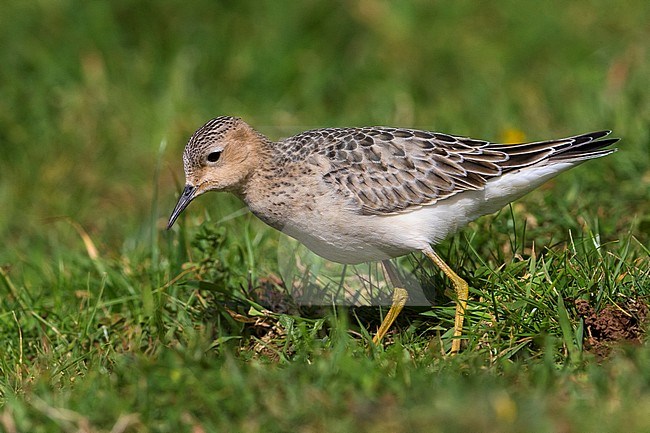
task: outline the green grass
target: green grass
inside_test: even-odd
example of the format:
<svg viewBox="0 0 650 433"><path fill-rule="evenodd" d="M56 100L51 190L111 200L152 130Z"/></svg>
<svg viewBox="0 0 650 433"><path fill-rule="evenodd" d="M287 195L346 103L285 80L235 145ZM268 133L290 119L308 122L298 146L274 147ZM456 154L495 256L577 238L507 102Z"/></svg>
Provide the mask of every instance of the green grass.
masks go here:
<svg viewBox="0 0 650 433"><path fill-rule="evenodd" d="M650 348L647 341L614 345L607 357L592 348L595 328L575 303L585 299L596 311L620 311L634 319L650 297L650 58L647 2L633 1L620 8L603 1L558 2L322 2L80 2L28 2L8 0L0 17L0 326L0 432L93 431L650 431ZM414 269L420 285L434 292L435 306L406 313L382 348L369 343L381 313L373 311L295 308L282 302L270 313L261 304L276 287L283 238L250 215L237 213L243 204L224 193L197 199L172 231L163 230L182 181L180 154L188 136L208 118L224 114L238 115L274 139L313 127L367 125L419 127L498 141L514 128L531 141L610 127L622 139L619 152L566 173L497 214L483 217L436 249L471 284L465 350L458 357L445 356L454 306L443 293L449 282L416 255L399 260L404 269Z"/></svg>

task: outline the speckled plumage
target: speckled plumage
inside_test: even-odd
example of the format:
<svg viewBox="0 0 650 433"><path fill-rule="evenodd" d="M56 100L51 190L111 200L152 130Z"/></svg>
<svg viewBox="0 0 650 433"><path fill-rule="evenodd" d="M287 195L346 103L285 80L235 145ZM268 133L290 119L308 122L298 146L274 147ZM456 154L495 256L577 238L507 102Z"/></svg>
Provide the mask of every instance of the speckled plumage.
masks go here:
<svg viewBox="0 0 650 433"><path fill-rule="evenodd" d="M408 211L423 206L430 205L461 192L482 189L488 180L502 175L555 157L565 159L576 156L575 151L580 149L580 156L596 157L613 152L607 149L594 155L593 151L612 144L616 139L596 141L608 135L608 130L564 139L517 145L501 145L468 138L418 130L378 127L325 129L308 131L282 141L277 146L290 161L302 160L319 166L324 181L330 184L344 198L354 197L361 213L378 215Z"/></svg>
<svg viewBox="0 0 650 433"><path fill-rule="evenodd" d="M436 255L431 247L475 218L498 210L561 172L590 159L608 155L617 149L607 148L619 139L607 138L609 131L589 133L563 139L508 145L420 130L380 127L315 129L273 143L239 118L219 117L209 121L191 137L183 153L186 186L169 220L169 228L191 200L208 191L229 191L241 198L255 215L273 227L299 240L316 253L330 260L351 264L392 258L414 251L422 251L448 275L456 288L458 299L454 336L460 336L468 286ZM459 350L459 343L455 340L451 351Z"/></svg>
<svg viewBox="0 0 650 433"><path fill-rule="evenodd" d="M616 150L606 147L616 142L616 138L606 138L610 131L601 131L562 139L507 145L433 132L388 127L332 128L307 131L277 142L272 142L238 118L225 116L212 119L194 133L183 152L184 167L188 184L194 188L192 198L209 190L228 190L241 197L255 214L270 225L296 238L325 258L345 263L355 263L392 257L436 243L473 219L497 210L560 172L589 159L606 155ZM218 161L210 162L205 159L211 153L219 153Z"/></svg>

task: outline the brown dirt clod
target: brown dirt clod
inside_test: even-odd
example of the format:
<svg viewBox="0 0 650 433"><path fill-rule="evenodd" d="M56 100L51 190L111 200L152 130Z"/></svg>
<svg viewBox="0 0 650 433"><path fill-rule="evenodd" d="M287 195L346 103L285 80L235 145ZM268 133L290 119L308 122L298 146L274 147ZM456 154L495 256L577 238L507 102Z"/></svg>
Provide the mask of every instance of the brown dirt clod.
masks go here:
<svg viewBox="0 0 650 433"><path fill-rule="evenodd" d="M585 328L585 349L601 358L608 357L613 347L620 343L641 344L646 332L649 309L648 304L639 299L631 299L620 305L616 304L609 304L597 312L585 299L579 299L575 301L575 306L579 316L583 317Z"/></svg>

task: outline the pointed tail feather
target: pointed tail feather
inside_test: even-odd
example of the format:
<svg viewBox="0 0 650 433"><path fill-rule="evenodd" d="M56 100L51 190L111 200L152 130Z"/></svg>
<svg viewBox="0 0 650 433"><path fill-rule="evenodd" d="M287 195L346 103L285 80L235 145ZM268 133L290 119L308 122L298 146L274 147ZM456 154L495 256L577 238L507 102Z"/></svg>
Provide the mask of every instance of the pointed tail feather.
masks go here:
<svg viewBox="0 0 650 433"><path fill-rule="evenodd" d="M608 130L603 130L561 139L542 141L509 145L505 144L489 144L488 149L506 153L509 159L500 164L505 172L539 164L551 162L579 162L608 155L618 150L614 148L605 149L609 146L617 142L619 138L605 138L612 132Z"/></svg>

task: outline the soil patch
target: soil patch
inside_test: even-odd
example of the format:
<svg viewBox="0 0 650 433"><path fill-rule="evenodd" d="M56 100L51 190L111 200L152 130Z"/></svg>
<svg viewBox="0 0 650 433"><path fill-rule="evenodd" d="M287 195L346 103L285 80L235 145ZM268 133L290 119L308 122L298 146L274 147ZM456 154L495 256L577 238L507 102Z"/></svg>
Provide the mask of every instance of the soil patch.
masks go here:
<svg viewBox="0 0 650 433"><path fill-rule="evenodd" d="M583 319L585 326L584 346L586 350L602 358L607 357L615 346L621 343L641 344L647 331L649 307L647 303L640 299L632 299L622 304L607 305L598 312L585 300L579 299L574 302L578 313Z"/></svg>

